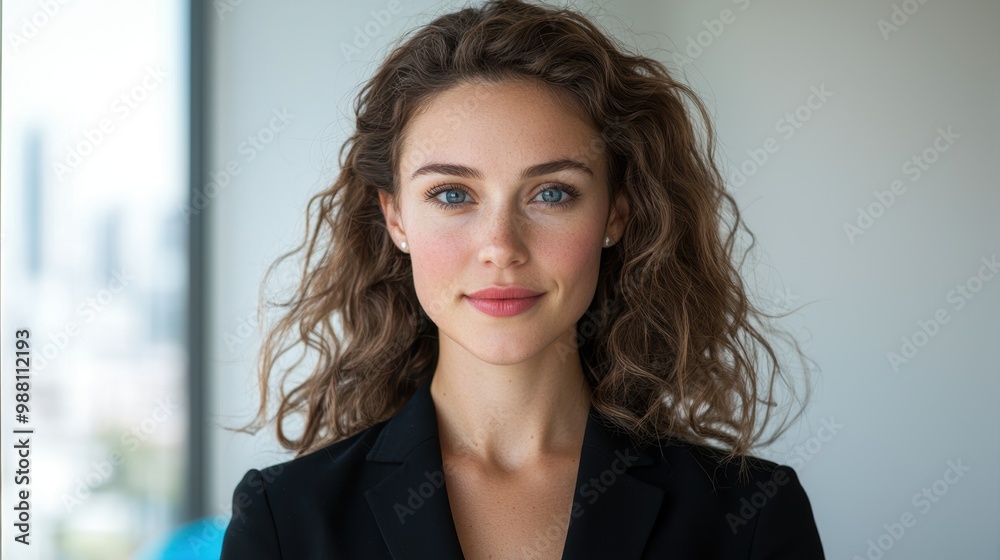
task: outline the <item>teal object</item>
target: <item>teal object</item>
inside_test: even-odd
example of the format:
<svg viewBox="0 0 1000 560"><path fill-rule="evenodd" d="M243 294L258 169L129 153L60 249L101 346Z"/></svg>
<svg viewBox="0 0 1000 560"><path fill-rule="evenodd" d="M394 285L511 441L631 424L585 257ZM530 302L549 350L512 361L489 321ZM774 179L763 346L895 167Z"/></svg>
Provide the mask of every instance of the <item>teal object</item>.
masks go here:
<svg viewBox="0 0 1000 560"><path fill-rule="evenodd" d="M187 523L176 528L165 536L155 540L144 547L134 556L132 560L220 560L223 536L228 525L230 516L218 516L201 518Z"/></svg>

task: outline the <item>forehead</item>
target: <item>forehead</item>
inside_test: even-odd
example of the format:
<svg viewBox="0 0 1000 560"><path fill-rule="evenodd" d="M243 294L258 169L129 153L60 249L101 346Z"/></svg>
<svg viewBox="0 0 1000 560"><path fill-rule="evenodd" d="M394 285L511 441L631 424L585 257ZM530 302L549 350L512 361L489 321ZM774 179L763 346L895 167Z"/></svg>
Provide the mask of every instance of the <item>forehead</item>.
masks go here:
<svg viewBox="0 0 1000 560"><path fill-rule="evenodd" d="M602 166L603 154L595 148L596 132L574 108L566 96L559 95L543 84L527 81L507 81L498 83L463 83L435 95L407 123L401 154L400 171L405 181L413 170L428 162L460 163L483 169L487 177L512 174L533 163L563 158L580 159L596 171Z"/></svg>

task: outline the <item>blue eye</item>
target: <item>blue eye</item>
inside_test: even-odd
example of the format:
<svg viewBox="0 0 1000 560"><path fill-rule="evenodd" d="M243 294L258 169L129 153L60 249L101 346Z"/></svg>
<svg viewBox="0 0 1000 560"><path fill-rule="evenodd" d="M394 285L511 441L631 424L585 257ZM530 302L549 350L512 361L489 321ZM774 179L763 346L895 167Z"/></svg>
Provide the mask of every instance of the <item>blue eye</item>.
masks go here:
<svg viewBox="0 0 1000 560"><path fill-rule="evenodd" d="M451 204L445 204L448 205L452 205L461 203L468 194L465 190L452 189L454 190L447 190L443 191L446 201Z"/></svg>
<svg viewBox="0 0 1000 560"><path fill-rule="evenodd" d="M552 197L552 195L547 197L544 195L551 193L556 194L554 193L559 193L559 199L562 199L562 195L566 194L566 192L559 189L547 189L538 195L543 197L543 199ZM549 200L545 200L546 203L554 203ZM553 202L558 204L558 201Z"/></svg>
<svg viewBox="0 0 1000 560"><path fill-rule="evenodd" d="M426 194L426 200L436 206L448 209L457 208L466 202L466 198L471 194L464 186L456 184L439 184L431 188ZM572 204L579 196L579 191L573 186L562 184L552 184L552 186L540 192L536 197L542 197L541 203L547 208L556 209L563 209ZM441 194L445 195L444 202L437 196ZM565 200L563 195L568 195L569 199Z"/></svg>

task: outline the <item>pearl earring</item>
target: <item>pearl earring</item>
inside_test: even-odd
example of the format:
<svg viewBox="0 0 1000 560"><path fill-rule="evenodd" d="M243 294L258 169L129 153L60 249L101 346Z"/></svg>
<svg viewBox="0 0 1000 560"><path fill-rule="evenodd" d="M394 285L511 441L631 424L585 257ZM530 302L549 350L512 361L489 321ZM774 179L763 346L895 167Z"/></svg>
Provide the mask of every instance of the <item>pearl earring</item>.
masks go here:
<svg viewBox="0 0 1000 560"><path fill-rule="evenodd" d="M612 241L610 237L608 236L607 235L604 239L604 243L605 247L609 247L611 245Z"/></svg>
<svg viewBox="0 0 1000 560"><path fill-rule="evenodd" d="M408 245L406 241L402 241L401 243L401 247L404 252L406 252L408 247Z"/></svg>

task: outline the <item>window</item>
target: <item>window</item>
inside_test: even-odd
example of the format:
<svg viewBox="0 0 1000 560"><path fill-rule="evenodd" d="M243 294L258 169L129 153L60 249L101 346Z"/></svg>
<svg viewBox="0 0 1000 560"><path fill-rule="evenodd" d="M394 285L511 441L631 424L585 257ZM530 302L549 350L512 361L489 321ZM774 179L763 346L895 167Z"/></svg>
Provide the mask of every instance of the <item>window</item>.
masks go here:
<svg viewBox="0 0 1000 560"><path fill-rule="evenodd" d="M12 540L9 510L4 511L4 557L16 553L40 559L132 558L143 546L185 519L189 415L187 379L188 224L183 210L188 193L188 3L167 0L80 2L65 0L16 0L3 3L2 100L2 195L0 233L2 252L2 370L5 508L18 490L30 490L30 550ZM14 415L14 332L28 329L31 355L27 422L19 424ZM20 427L30 428L30 483L14 485L17 457L9 452Z"/></svg>

